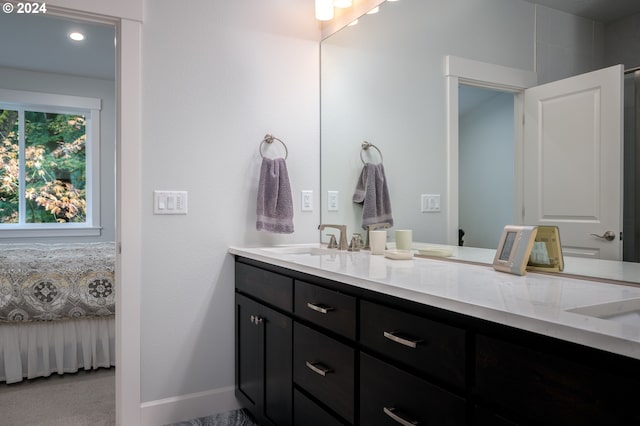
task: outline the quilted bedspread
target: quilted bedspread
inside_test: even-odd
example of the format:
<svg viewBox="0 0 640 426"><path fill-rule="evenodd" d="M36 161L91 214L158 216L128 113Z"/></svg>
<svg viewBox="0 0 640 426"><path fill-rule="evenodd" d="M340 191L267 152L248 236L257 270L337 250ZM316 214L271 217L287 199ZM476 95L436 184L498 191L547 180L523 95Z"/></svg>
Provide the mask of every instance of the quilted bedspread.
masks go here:
<svg viewBox="0 0 640 426"><path fill-rule="evenodd" d="M0 244L0 322L17 322L55 320L66 318L74 318L115 315L115 242L104 243L38 244Z"/></svg>

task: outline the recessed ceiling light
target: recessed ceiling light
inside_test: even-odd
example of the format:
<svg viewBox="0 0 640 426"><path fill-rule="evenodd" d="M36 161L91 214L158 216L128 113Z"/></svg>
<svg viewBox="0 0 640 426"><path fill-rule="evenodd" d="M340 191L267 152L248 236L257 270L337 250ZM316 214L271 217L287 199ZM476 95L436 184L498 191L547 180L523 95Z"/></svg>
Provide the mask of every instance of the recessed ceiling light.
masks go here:
<svg viewBox="0 0 640 426"><path fill-rule="evenodd" d="M72 32L69 34L69 38L75 41L82 41L85 39L85 35L79 32Z"/></svg>

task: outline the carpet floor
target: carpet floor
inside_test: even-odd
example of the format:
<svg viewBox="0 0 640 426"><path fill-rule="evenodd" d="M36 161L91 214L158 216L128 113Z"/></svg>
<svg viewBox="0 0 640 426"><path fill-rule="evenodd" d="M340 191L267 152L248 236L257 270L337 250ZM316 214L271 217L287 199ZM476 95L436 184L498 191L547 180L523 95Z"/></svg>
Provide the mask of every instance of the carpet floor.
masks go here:
<svg viewBox="0 0 640 426"><path fill-rule="evenodd" d="M86 371L71 374L59 375L55 374L47 378L39 378L8 385L4 383L0 384L0 426L110 426L115 425L115 368Z"/></svg>
<svg viewBox="0 0 640 426"><path fill-rule="evenodd" d="M0 426L115 426L115 368L94 370L62 375L55 374L45 378L32 379L9 385L0 382ZM228 412L171 424L166 426L258 426L245 410L235 410Z"/></svg>

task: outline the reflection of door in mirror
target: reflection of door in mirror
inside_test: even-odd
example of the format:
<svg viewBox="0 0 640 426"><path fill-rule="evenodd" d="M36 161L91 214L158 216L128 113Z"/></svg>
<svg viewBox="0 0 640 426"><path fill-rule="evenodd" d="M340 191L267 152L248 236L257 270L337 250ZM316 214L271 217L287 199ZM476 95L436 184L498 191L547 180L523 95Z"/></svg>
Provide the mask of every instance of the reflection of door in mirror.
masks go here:
<svg viewBox="0 0 640 426"><path fill-rule="evenodd" d="M534 225L557 225L560 229L561 239L564 255L596 259L622 260L622 245L619 235L622 228L622 172L622 83L623 67L618 65L545 84L525 90L524 173L524 223ZM614 238L602 238L605 233L613 234Z"/></svg>
<svg viewBox="0 0 640 426"><path fill-rule="evenodd" d="M464 246L496 249L504 226L515 223L515 190L514 94L499 91L489 88L459 85L459 158L459 228L464 231Z"/></svg>
<svg viewBox="0 0 640 426"><path fill-rule="evenodd" d="M622 81L622 66L617 66L556 81L524 90L524 134L522 158L519 162L514 152L513 126L506 127L503 136L499 136L502 125L495 122L492 102L483 103L479 111L472 107L471 119L468 112L459 110L458 152L459 180L459 226L464 230L469 246L493 248L490 232L499 232L502 224L554 225L559 226L565 255L614 260L621 260L621 240L617 237L621 228L621 182L620 178L622 137L620 128L622 105L620 97ZM478 141L486 138L495 143L502 138L507 141L484 159L480 150L473 151L474 146L467 140ZM486 89L460 87L460 100L471 97L468 93L487 93ZM467 61L467 66L479 69L484 66L495 68L489 64ZM596 237L609 229L616 238L612 240ZM498 79L481 83L482 79L476 78L478 84L505 84ZM523 113L511 117L511 124L522 122ZM504 106L513 111L513 95L504 95L512 102ZM489 232L488 241L481 241L482 231ZM522 177L523 186L517 185L517 175ZM475 162L484 162L485 166L476 166ZM475 228L466 228L475 222ZM457 61L451 58L452 65Z"/></svg>
<svg viewBox="0 0 640 426"><path fill-rule="evenodd" d="M624 174L623 178L624 186L623 197L624 201L623 226L625 238L623 240L623 261L640 262L640 67L625 72L624 85Z"/></svg>

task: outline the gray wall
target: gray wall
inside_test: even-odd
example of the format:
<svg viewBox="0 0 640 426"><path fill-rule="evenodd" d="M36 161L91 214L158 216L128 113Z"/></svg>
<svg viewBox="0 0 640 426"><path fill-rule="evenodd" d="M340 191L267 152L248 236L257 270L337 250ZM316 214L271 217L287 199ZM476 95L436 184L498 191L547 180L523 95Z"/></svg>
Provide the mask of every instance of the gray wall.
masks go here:
<svg viewBox="0 0 640 426"><path fill-rule="evenodd" d="M317 240L319 172L319 92L318 23L314 18L313 2L293 0L237 0L229 2L194 0L176 10L176 2L167 0L145 2L142 61L143 65L142 180L143 190L141 345L142 402L220 389L233 393L234 377L234 278L233 258L226 252L230 245L293 243ZM266 133L272 133L287 144L289 152L287 163L294 196L294 234L278 235L256 232L255 227L256 198L260 165L259 144ZM188 191L188 214L183 216L153 216L151 192L155 189ZM313 189L315 211L300 212L300 192Z"/></svg>
<svg viewBox="0 0 640 426"><path fill-rule="evenodd" d="M459 227L465 231L465 246L497 249L499 237L505 225L514 223L515 190L514 147L514 94L492 91L492 96L477 105L459 117ZM459 92L470 91L487 90L462 85Z"/></svg>
<svg viewBox="0 0 640 426"><path fill-rule="evenodd" d="M605 54L604 56L606 65L615 65L621 63L625 64L625 69L640 67L640 14L637 14L609 24L605 28Z"/></svg>

